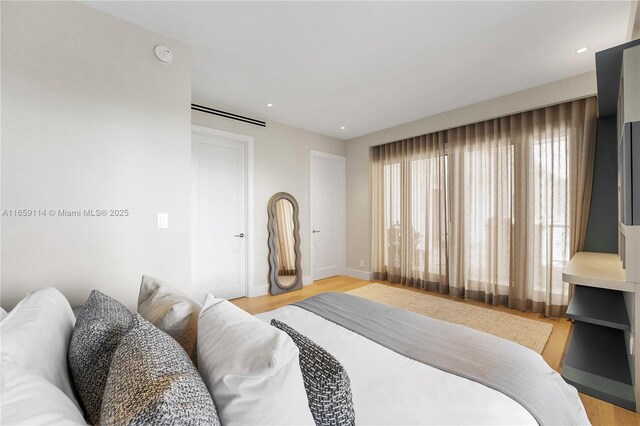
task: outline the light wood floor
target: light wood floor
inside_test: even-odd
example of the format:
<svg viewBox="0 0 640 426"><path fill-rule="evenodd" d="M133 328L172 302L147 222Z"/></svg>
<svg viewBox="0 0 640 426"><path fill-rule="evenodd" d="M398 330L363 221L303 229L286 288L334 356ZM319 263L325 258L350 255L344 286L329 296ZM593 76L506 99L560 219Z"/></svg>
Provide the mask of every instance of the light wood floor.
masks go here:
<svg viewBox="0 0 640 426"><path fill-rule="evenodd" d="M330 291L345 292L370 284L371 282L344 276L340 276L314 282L300 290L275 296L263 296L252 298L234 299L233 303L250 313L255 314L272 310L287 305L316 294ZM553 324L553 331L543 352L542 356L553 369L560 371L567 344L572 328L572 323L565 319L547 319L532 313L526 313L500 306L492 306L476 301L467 301L435 293L429 292L433 296L446 298L524 317L540 320ZM640 426L640 414L619 407L586 395L580 394L589 418L594 426L610 426L614 425L627 426ZM389 283L385 285L406 289L410 291L422 292L424 291Z"/></svg>

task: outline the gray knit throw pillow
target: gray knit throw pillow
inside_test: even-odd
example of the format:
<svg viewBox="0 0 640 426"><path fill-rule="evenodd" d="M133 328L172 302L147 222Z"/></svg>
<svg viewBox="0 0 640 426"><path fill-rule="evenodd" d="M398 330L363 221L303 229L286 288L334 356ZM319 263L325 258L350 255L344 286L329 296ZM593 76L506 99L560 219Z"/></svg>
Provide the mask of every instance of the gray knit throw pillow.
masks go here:
<svg viewBox="0 0 640 426"><path fill-rule="evenodd" d="M100 426L185 425L199 426L204 425L219 426L220 424L212 398L205 385L184 349L172 338L141 317L137 315L130 330L124 337L114 355L105 388L100 422Z"/></svg>
<svg viewBox="0 0 640 426"><path fill-rule="evenodd" d="M91 424L98 424L100 413L104 388L111 363L112 357L122 338L129 329L134 318L132 313L121 303L93 289L85 304L79 312L68 349L68 364L78 398L85 411L85 416Z"/></svg>
<svg viewBox="0 0 640 426"><path fill-rule="evenodd" d="M345 369L334 357L321 347L289 326L272 318L271 325L287 333L299 349L299 360L310 409L315 421L316 425L355 425L355 415L349 378Z"/></svg>

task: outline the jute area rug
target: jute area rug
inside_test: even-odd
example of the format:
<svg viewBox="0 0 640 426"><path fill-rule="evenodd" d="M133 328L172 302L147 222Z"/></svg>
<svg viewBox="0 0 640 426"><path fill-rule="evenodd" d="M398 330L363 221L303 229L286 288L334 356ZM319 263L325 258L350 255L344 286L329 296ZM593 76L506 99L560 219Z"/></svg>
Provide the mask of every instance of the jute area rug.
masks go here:
<svg viewBox="0 0 640 426"><path fill-rule="evenodd" d="M553 325L545 322L531 319L447 299L400 288L396 288L381 284L373 283L348 292L350 294L358 296L428 316L437 319L459 324L500 337L507 339L527 347L541 354L548 340L553 329Z"/></svg>

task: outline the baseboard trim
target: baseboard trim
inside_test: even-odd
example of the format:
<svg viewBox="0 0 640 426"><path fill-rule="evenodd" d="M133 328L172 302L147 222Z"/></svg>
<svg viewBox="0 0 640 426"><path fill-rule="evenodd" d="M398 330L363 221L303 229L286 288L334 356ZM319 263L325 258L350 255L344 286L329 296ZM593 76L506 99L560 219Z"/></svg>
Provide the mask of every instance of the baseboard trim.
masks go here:
<svg viewBox="0 0 640 426"><path fill-rule="evenodd" d="M313 280L311 276L309 275L307 275L302 277L303 286L309 285L309 284L313 283Z"/></svg>
<svg viewBox="0 0 640 426"><path fill-rule="evenodd" d="M345 275L363 280L370 281L372 278L372 273L368 271L349 268L345 268Z"/></svg>

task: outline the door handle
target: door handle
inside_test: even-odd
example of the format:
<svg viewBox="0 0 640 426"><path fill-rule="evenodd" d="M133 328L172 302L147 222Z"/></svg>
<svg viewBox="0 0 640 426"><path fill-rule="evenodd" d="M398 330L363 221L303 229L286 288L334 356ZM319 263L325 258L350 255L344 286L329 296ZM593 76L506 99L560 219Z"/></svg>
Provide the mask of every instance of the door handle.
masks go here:
<svg viewBox="0 0 640 426"><path fill-rule="evenodd" d="M245 234L244 236L244 233L239 233L241 234L234 235L234 237L243 238L244 238Z"/></svg>
<svg viewBox="0 0 640 426"><path fill-rule="evenodd" d="M315 234L315 233L319 233L321 231L316 230L311 231Z"/></svg>

